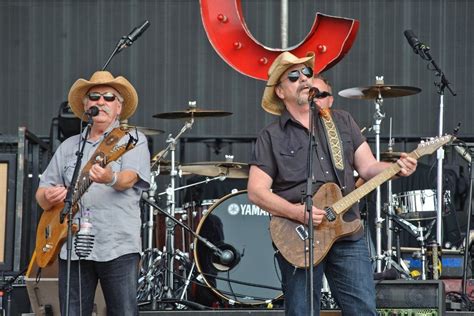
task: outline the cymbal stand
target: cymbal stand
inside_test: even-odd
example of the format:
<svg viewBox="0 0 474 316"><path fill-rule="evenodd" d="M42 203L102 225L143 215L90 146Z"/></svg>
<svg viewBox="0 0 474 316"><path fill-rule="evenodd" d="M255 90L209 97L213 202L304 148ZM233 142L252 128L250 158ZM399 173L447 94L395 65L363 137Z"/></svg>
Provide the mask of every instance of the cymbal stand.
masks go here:
<svg viewBox="0 0 474 316"><path fill-rule="evenodd" d="M386 224L387 246L387 255L390 256L390 259L392 258L393 228L392 217L390 216L394 214L393 204L392 187L392 179L387 182L387 204L386 204L388 216L385 218L387 219ZM391 116L389 122L390 126L389 131L390 135L389 136L388 151L389 153L393 152L393 147L394 141L392 137L392 119ZM387 265L386 264L387 269L390 269L392 264L392 260L388 260Z"/></svg>
<svg viewBox="0 0 474 316"><path fill-rule="evenodd" d="M177 140L188 130L192 128L194 121L194 117L191 117L181 129L179 133L174 138L170 133L166 141L168 145L160 154L155 157L156 159L152 167L163 160L170 151L171 154L170 184L166 190L167 200L166 212L173 218L175 217L175 196L176 188L175 190L176 177L178 173L176 166L176 159L175 155ZM166 271L164 285L165 294L168 299L173 297L172 289L174 288L174 277L173 273L174 261L174 230L175 224L168 216L165 221L166 225L165 250L164 248L166 259ZM150 204L154 207L156 205Z"/></svg>
<svg viewBox="0 0 474 316"><path fill-rule="evenodd" d="M381 216L381 194L380 185L376 189L376 217L375 221L376 229L376 268L377 272L382 272L382 224L384 220ZM379 90L378 96L375 100L375 112L373 117L374 121L373 129L375 133L376 145L376 160L380 162L380 126L382 121L386 114L381 112L381 107L383 103L383 99ZM376 84L383 84L383 76L376 76Z"/></svg>

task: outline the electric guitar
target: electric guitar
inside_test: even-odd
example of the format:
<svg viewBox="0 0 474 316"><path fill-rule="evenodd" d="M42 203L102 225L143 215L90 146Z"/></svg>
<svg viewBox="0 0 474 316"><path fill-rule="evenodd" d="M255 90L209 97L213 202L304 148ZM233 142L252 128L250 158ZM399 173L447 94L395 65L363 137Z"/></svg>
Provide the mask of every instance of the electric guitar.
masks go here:
<svg viewBox="0 0 474 316"><path fill-rule="evenodd" d="M62 245L67 238L68 220L67 215L61 224L61 213L65 204L62 202L57 204L50 209L43 211L39 222L37 228L35 252L36 252L36 260L39 267L43 268L53 263L57 257ZM109 163L118 159L125 153L133 148L135 144L131 142L127 144L116 146L116 144L123 135L120 131L114 132L119 129L114 129L101 144L85 166L79 176L75 191L74 190L72 201L72 218L78 212L78 202L92 183L89 177L89 171L93 164L99 163L103 168ZM72 228L73 235L78 231L77 225L73 223Z"/></svg>
<svg viewBox="0 0 474 316"><path fill-rule="evenodd" d="M380 185L391 178L399 172L402 168L396 163L392 163L392 165L347 195L343 197L340 188L334 183L327 183L321 186L312 199L315 206L326 211L326 215L323 219L322 223L314 228L314 265L317 265L326 255L336 240L342 237L350 235L359 231L362 227L360 219L356 219L350 222L344 221L343 214L355 203L368 194ZM284 217L272 216L270 224L270 229L271 237L275 245L286 260L296 267L308 267L309 261L309 253L308 226ZM420 143L416 149L407 156L417 159L425 155L431 154L444 145L454 140L453 136L448 135L428 141Z"/></svg>

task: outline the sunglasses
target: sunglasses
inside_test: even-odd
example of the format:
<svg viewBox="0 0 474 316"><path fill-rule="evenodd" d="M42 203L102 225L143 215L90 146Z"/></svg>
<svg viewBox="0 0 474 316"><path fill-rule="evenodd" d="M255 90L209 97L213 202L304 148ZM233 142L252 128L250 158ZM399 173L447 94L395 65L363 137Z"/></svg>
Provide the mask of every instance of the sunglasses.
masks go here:
<svg viewBox="0 0 474 316"><path fill-rule="evenodd" d="M117 98L113 93L109 92L102 94L98 92L92 92L87 95L89 100L92 101L98 101L102 95L105 101L110 102L115 101L116 97Z"/></svg>
<svg viewBox="0 0 474 316"><path fill-rule="evenodd" d="M295 82L299 79L300 75L301 74L302 74L308 78L310 78L313 76L313 72L312 68L308 67L305 67L300 70L297 69L289 72L287 76L288 80L292 81L290 82Z"/></svg>
<svg viewBox="0 0 474 316"><path fill-rule="evenodd" d="M322 91L318 93L315 96L315 98L319 99L323 99L327 97L332 96L332 94L326 91Z"/></svg>

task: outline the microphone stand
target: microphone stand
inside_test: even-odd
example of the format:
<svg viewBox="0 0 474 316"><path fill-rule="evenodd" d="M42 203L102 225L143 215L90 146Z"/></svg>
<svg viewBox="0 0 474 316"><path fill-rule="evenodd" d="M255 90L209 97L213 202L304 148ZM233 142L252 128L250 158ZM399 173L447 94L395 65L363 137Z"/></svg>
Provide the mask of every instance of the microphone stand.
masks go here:
<svg viewBox="0 0 474 316"><path fill-rule="evenodd" d="M472 157L474 157L474 153L471 147L468 147L470 154L471 159L469 165L470 172L469 191L467 198L468 200L467 216L466 223L467 223L466 228L465 244L464 253L463 269L462 290L462 296L467 297L466 289L467 287L467 273L468 261L470 249L470 232L471 218L473 213L472 206L473 183L474 181L474 162Z"/></svg>
<svg viewBox="0 0 474 316"><path fill-rule="evenodd" d="M60 221L62 224L67 214L68 217L67 234L67 261L66 284L66 304L65 306L66 310L62 312L64 312L66 316L69 315L70 293L71 264L72 246L72 224L73 220L72 207L73 207L72 203L73 195L75 191L77 180L81 166L84 149L93 124L92 116L88 115L88 122L85 133L80 150L76 152L77 159L76 160L76 164L73 173L72 179L67 191L66 197L64 203L64 207L60 215Z"/></svg>
<svg viewBox="0 0 474 316"><path fill-rule="evenodd" d="M429 52L430 48L427 46L422 44L415 47L415 53L419 54L421 58L427 61L432 65L435 72L435 76L439 77L439 81L434 83L438 88L437 92L440 96L439 113L439 125L438 136L443 136L444 103L444 91L446 87L454 97L456 94L449 85L449 82L442 71L433 59ZM442 245L442 220L443 198L442 193L443 187L442 181L443 175L443 168L444 150L441 146L437 151L437 201L440 201L437 205L437 241L438 245Z"/></svg>
<svg viewBox="0 0 474 316"><path fill-rule="evenodd" d="M304 199L305 209L308 214L308 228L309 258L309 300L310 316L314 316L314 300L313 296L314 292L314 284L313 280L314 274L313 268L314 262L314 230L312 218L313 210L312 212L313 202L312 198L314 177L313 174L313 148L316 146L314 128L315 124L316 106L311 97L310 99L310 111L309 134L309 140L307 162L307 170L306 191L304 194Z"/></svg>

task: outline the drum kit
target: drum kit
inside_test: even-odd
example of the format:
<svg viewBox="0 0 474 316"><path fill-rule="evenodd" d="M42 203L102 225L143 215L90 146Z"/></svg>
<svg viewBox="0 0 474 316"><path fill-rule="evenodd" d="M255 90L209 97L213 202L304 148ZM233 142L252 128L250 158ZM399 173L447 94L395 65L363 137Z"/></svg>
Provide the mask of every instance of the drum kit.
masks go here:
<svg viewBox="0 0 474 316"><path fill-rule="evenodd" d="M392 181L387 181L387 202L384 207L387 215L386 219L387 250L382 252L382 223L386 220L382 218L381 191L379 186L376 191L376 251L375 258L377 272L382 272L382 261L385 261L385 269L395 268L403 277L412 278L410 271L401 257L400 244L393 246L393 232L397 233L397 238L399 242L399 226L415 237L420 246L421 271L420 278L425 281L428 275L427 270L427 264L428 260L426 252L426 240L430 234L437 218L438 202L438 196L435 190L416 190L392 195ZM384 99L414 95L422 90L415 87L384 84L383 77L376 77L376 84L372 86L350 88L339 92L340 96L352 99L373 100L375 105L374 124L376 157L378 161L396 162L400 157L401 153L393 151L393 140L390 134L387 152L380 152L380 125L385 116L381 109ZM446 206L451 204L450 191L444 191L442 205ZM396 254L398 261L391 259ZM393 226L395 222L398 227Z"/></svg>
<svg viewBox="0 0 474 316"><path fill-rule="evenodd" d="M185 119L185 123L176 136L169 135L166 141L167 147L153 157L151 163L151 187L142 197L144 213L146 236L141 260L138 293L137 297L141 305L151 304L151 309L182 309L202 304L215 306L216 303L230 306L251 305L270 305L282 298L278 267L267 228L269 214L250 202L245 191L234 191L217 200L184 203L181 207L177 207L176 192L185 189L218 180L235 179L244 179L248 177L249 168L246 163L234 162L232 156L226 156L226 161L201 162L181 164L176 160L175 151L178 139L193 126L195 120L228 116L233 113L217 110L208 110L197 108L195 102L190 102L188 109L181 111L167 112L154 115L158 119ZM393 195L389 186L388 224L391 231L393 220L415 233L423 248L426 229L422 225L425 221L432 220L436 213L436 194L431 190L415 191ZM391 141L388 152L380 153L380 125L385 115L381 110L383 99L413 95L422 91L416 87L385 85L381 76L374 86L350 88L339 92L342 97L353 99L373 100L375 104L374 123L373 129L376 139L376 160L396 161L401 154L391 151ZM381 253L381 230L382 224L380 187L377 191L376 227L377 231L377 263L381 265L382 259L399 267L392 259L391 242L387 245L390 251ZM178 187L177 178L194 175L201 176L206 180ZM336 306L328 288L324 286L321 307ZM157 193L157 178L164 175L169 182L165 192ZM136 127L146 135L158 135L164 131L141 127ZM195 299L202 296L203 288L212 297L211 302ZM166 207L160 208L154 198L166 197Z"/></svg>
<svg viewBox="0 0 474 316"><path fill-rule="evenodd" d="M225 161L200 162L181 164L176 160L175 150L178 139L188 130L192 128L196 118L206 119L227 116L233 113L216 110L208 110L197 108L195 103L190 103L189 108L183 111L166 112L153 115L157 119L185 119L185 124L175 137L170 135L166 141L168 145L151 159L151 187L142 197L146 231L140 267L139 284L137 297L140 305L151 305L151 309L181 309L203 305L249 305L270 304L281 296L281 286L277 276L270 236L267 229L269 214L250 202L246 190L234 190L220 199L186 202L181 206L177 206L176 192L218 180L248 178L249 168L247 163L234 162L232 156L226 156ZM204 180L178 187L177 177L196 176L204 177ZM157 178L164 175L170 183L164 192L157 193ZM145 128L138 128L147 135L158 135L161 131ZM155 202L155 198L166 197L166 207L162 208ZM165 160L169 154L171 160Z"/></svg>

